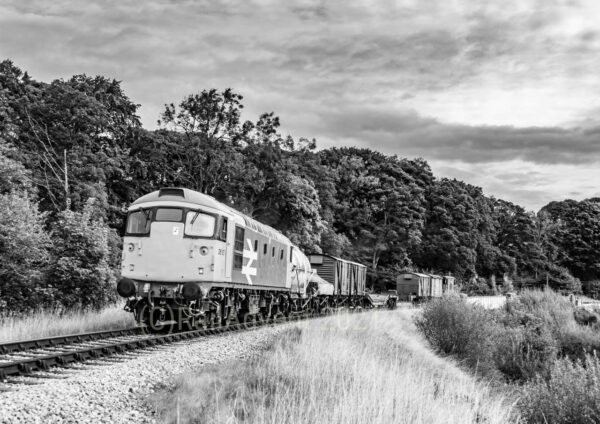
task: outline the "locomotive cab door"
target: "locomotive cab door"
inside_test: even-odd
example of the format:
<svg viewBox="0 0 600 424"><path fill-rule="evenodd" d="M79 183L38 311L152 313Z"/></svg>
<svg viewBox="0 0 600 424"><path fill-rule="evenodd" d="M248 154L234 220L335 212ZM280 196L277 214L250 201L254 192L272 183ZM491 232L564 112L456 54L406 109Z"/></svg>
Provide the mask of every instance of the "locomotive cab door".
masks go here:
<svg viewBox="0 0 600 424"><path fill-rule="evenodd" d="M229 240L231 239L230 232L228 225L228 217L222 217L221 222L221 228L220 230L221 240L223 240L225 244L225 266L224 264L225 273L224 277L230 281L232 274L232 269L230 255L229 253L231 249L231 244Z"/></svg>

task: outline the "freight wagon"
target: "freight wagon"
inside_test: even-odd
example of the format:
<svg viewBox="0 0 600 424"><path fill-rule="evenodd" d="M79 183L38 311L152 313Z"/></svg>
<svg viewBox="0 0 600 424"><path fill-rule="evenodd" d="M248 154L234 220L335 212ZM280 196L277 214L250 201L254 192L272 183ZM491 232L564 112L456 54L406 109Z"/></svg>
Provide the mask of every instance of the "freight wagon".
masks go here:
<svg viewBox="0 0 600 424"><path fill-rule="evenodd" d="M455 289L455 278L456 277L447 275L443 277L443 293L445 294L449 293L453 293Z"/></svg>
<svg viewBox="0 0 600 424"><path fill-rule="evenodd" d="M408 301L416 301L438 297L441 297L448 290L453 290L454 284L454 277L448 276L443 277L438 275L413 272L404 272L397 277L397 291L399 300Z"/></svg>
<svg viewBox="0 0 600 424"><path fill-rule="evenodd" d="M431 281L430 288L429 297L441 297L443 293L443 277L438 275L430 274Z"/></svg>
<svg viewBox="0 0 600 424"><path fill-rule="evenodd" d="M361 264L324 254L311 254L309 257L310 264L313 270L317 273L319 277L333 285L333 291L334 301L336 306L367 306L366 291L366 266Z"/></svg>

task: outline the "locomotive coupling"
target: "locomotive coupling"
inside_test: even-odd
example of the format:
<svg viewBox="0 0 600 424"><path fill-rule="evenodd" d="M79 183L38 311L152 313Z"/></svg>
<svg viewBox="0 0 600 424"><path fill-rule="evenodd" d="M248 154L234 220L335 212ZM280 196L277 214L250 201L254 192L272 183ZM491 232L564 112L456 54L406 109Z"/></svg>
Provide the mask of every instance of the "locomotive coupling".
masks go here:
<svg viewBox="0 0 600 424"><path fill-rule="evenodd" d="M136 294L136 286L134 281L126 277L121 277L117 284L117 291L119 295L125 298L128 298Z"/></svg>

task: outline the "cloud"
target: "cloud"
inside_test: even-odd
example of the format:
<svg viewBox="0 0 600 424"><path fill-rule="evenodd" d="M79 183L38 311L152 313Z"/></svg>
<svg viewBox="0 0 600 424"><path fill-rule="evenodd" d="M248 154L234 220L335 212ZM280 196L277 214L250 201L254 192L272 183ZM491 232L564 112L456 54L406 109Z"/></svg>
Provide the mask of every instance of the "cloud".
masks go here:
<svg viewBox="0 0 600 424"><path fill-rule="evenodd" d="M600 3L590 0L523 0L510 5L496 0L442 2L430 0L375 1L307 0L274 1L264 0L148 0L141 3L128 0L87 1L59 0L53 2L6 0L0 6L0 51L37 79L67 78L77 73L100 74L122 80L125 91L135 102L143 105L140 111L144 124L152 129L164 104L178 101L188 94L208 88L231 88L245 96L245 119L255 119L262 112L273 111L281 117L285 133L317 138L321 145L348 144L366 146L405 156L421 156L433 161L460 162L471 169L492 163L519 160L538 165L590 163L597 159L600 100L600 75L596 69L600 54L600 34L597 29ZM581 191L574 187L565 187L565 193ZM513 194L520 198L534 198L531 194ZM497 189L501 183L484 180ZM476 173L474 182L485 181Z"/></svg>
<svg viewBox="0 0 600 424"><path fill-rule="evenodd" d="M595 164L585 164L581 165L569 164L556 165L540 164L519 160L484 163L467 163L459 161L444 161L434 160L430 163L435 174L463 180L475 185L483 187L485 193L524 206L528 209L536 211L550 202L556 200L563 200L569 198L577 200L600 196L600 188L594 182L600 180L600 168Z"/></svg>
<svg viewBox="0 0 600 424"><path fill-rule="evenodd" d="M505 126L472 126L443 123L435 119L422 117L414 111L401 111L395 112L364 107L345 107L341 105L333 111L322 113L320 124L315 131L326 135L328 140L350 144L375 147L385 152L436 159L459 160L466 162L493 162L519 159L543 164L600 162L600 127L586 128L532 127L520 128Z"/></svg>

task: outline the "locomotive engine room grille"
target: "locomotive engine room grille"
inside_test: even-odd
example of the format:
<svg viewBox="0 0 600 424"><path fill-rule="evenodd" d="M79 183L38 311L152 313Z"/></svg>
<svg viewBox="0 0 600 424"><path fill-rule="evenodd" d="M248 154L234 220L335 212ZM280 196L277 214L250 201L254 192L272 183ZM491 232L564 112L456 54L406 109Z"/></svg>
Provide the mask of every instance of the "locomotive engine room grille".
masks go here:
<svg viewBox="0 0 600 424"><path fill-rule="evenodd" d="M243 259L244 237L245 233L244 229L236 226L235 231L234 253L233 264L234 269L242 269L243 263Z"/></svg>

